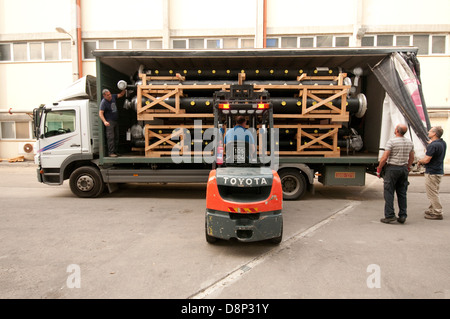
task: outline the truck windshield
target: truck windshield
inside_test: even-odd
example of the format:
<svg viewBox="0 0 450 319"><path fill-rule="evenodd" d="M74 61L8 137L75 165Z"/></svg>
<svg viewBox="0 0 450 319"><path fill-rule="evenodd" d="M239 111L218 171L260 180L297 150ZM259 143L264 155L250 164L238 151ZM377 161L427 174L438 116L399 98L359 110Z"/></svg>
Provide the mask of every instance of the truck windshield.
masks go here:
<svg viewBox="0 0 450 319"><path fill-rule="evenodd" d="M46 113L45 123L44 130L44 136L48 137L74 132L76 128L75 125L75 114L76 116L75 110L60 110L58 111L50 111Z"/></svg>

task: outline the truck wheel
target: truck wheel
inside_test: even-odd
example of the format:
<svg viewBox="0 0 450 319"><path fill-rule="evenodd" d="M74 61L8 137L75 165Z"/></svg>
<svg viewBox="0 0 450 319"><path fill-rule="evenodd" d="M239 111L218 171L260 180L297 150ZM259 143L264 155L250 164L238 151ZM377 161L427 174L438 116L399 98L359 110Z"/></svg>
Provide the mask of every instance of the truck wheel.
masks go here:
<svg viewBox="0 0 450 319"><path fill-rule="evenodd" d="M71 174L69 182L71 190L76 196L84 198L94 198L99 196L103 191L105 186L104 184L99 170L93 167L85 166L77 169Z"/></svg>
<svg viewBox="0 0 450 319"><path fill-rule="evenodd" d="M306 192L307 188L307 183L305 178L298 170L294 169L285 169L278 172L280 177L283 193L283 199L288 200L294 200L302 198Z"/></svg>

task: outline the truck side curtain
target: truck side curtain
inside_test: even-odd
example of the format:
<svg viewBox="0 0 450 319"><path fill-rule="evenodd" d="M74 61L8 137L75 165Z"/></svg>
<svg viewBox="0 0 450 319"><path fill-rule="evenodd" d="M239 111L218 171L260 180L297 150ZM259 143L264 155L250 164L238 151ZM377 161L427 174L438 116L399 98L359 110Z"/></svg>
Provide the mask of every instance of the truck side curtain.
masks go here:
<svg viewBox="0 0 450 319"><path fill-rule="evenodd" d="M403 57L398 53L393 53L385 58L372 68L372 70L382 86L393 101L424 146L426 147L428 139L428 134L427 134L429 123L428 113L426 112L426 108L420 89L420 82L415 72L409 66Z"/></svg>

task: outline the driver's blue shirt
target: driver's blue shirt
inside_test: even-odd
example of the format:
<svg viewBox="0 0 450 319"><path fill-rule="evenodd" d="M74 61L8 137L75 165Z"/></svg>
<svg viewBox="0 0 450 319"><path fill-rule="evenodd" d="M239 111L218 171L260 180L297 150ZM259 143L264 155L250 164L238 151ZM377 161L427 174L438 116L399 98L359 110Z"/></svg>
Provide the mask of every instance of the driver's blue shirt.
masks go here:
<svg viewBox="0 0 450 319"><path fill-rule="evenodd" d="M237 125L233 128L227 130L224 140L224 144L227 144L227 142L232 141L243 141L247 142L251 144L254 144L254 140L253 136L250 131L249 131L242 126L241 125Z"/></svg>
<svg viewBox="0 0 450 319"><path fill-rule="evenodd" d="M104 116L106 121L110 122L111 121L118 121L119 116L118 115L117 105L116 104L117 94L111 94L112 98L110 102L104 98L101 101L100 106L100 110L104 111Z"/></svg>

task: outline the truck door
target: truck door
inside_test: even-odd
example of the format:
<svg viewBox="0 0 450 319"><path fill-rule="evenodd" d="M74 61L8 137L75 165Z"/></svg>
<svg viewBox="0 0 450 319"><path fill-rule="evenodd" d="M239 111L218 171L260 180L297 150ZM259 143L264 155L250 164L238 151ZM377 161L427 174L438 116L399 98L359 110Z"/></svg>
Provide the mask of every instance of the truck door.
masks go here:
<svg viewBox="0 0 450 319"><path fill-rule="evenodd" d="M44 168L59 168L64 160L71 155L81 153L82 147L81 143L80 106L72 106L69 108L55 108L45 111L44 119L41 123L41 130L40 143L38 152L41 156L41 166Z"/></svg>

